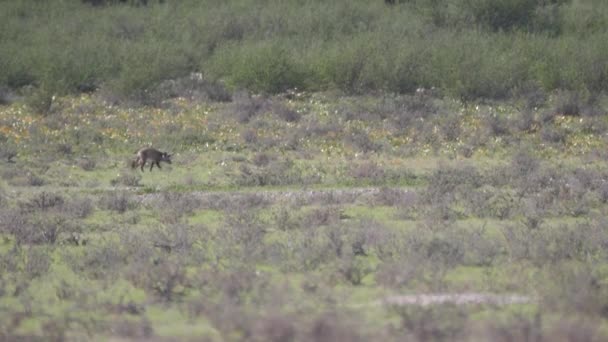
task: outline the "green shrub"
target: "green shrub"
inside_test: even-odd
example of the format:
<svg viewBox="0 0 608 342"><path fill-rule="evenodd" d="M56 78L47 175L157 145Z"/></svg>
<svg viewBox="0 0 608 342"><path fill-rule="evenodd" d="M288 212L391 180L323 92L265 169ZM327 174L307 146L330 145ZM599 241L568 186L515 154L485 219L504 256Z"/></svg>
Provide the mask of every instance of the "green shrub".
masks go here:
<svg viewBox="0 0 608 342"><path fill-rule="evenodd" d="M290 88L300 88L304 85L301 67L292 55L285 43L270 41L252 41L239 44L229 44L222 48L218 49L211 62L211 69L215 71L218 77L225 77L228 83L234 87L242 87L257 92L275 93L284 91Z"/></svg>
<svg viewBox="0 0 608 342"><path fill-rule="evenodd" d="M181 50L176 46L171 44L154 45L147 43L129 45L128 51L122 64L118 75L112 82L111 86L114 92L122 96L132 97L145 103L151 102L150 93L162 80L175 78L186 75L188 71L188 63L187 58Z"/></svg>
<svg viewBox="0 0 608 342"><path fill-rule="evenodd" d="M153 6L91 6L80 1L41 1L0 2L0 85L14 90L27 86L38 87L42 99L71 92L87 92L101 87L118 99L134 99L143 104L158 104L162 92L154 91L163 82L199 72L211 85L223 78L231 88L270 93L282 92L290 88L313 90L335 89L351 93L375 91L412 92L419 88L439 88L447 94L467 99L505 97L528 84L537 84L546 90L563 89L597 91L607 88L608 72L603 52L608 48L605 26L608 19L606 2L595 1L593 7L581 2L527 0L404 1L398 6L385 6L381 1L283 2L275 0L260 2L245 0L227 2L207 1L174 2ZM207 96L227 99L226 91L212 88ZM32 100L37 111L44 112L48 102Z"/></svg>
<svg viewBox="0 0 608 342"><path fill-rule="evenodd" d="M33 91L26 99L26 103L32 112L45 116L50 112L54 97L50 88L43 87Z"/></svg>
<svg viewBox="0 0 608 342"><path fill-rule="evenodd" d="M392 311L397 314L400 320L400 327L404 338L408 339L412 337L419 341L432 340L437 341L460 340L464 340L467 333L466 325L470 318L465 309L454 304L448 304L444 305L430 305L423 307L403 305L391 307Z"/></svg>
<svg viewBox="0 0 608 342"><path fill-rule="evenodd" d="M540 1L520 0L468 0L463 2L463 6L466 11L471 14L474 20L477 24L484 25L495 31L502 30L507 30L519 27L530 27L535 16L535 11Z"/></svg>

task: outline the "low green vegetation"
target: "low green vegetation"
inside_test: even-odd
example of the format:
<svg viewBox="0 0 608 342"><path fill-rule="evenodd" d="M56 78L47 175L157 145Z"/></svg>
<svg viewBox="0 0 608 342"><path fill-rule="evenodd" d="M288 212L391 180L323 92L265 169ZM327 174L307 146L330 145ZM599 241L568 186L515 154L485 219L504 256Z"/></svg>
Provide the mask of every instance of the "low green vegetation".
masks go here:
<svg viewBox="0 0 608 342"><path fill-rule="evenodd" d="M572 92L562 91L535 97L535 107L528 106L529 97L507 101L465 103L421 92L414 95L338 96L327 93L288 92L272 96L254 96L240 91L228 103L179 97L164 99L161 107L110 106L101 94L56 98L47 116L41 116L19 102L0 108L3 155L13 155L0 163L0 265L0 329L3 338L106 339L307 341L312 340L481 340L538 338L547 341L566 336L603 340L607 335L608 233L604 227L608 201L605 98L583 99ZM130 162L139 146L151 144L174 153L174 163L152 172L131 169ZM455 301L424 306L412 305L408 296L443 295L476 297L476 304ZM190 82L190 91L201 90Z"/></svg>
<svg viewBox="0 0 608 342"><path fill-rule="evenodd" d="M608 4L600 0L533 0L442 0L426 1L404 0L391 7L380 1L253 1L148 1L148 6L138 6L136 1L16 1L5 1L0 4L0 88L22 93L37 111L47 112L53 95L87 92L100 88L108 98L154 103L157 94L154 90L164 81L198 72L205 78L213 99L224 99L226 95L215 82L222 80L232 89L248 89L255 92L276 93L295 88L310 91L338 89L348 93L364 93L372 91L411 92L419 88L437 88L454 97L463 99L500 98L542 90L575 90L584 94L600 92L607 87L608 67L604 53L608 48Z"/></svg>
<svg viewBox="0 0 608 342"><path fill-rule="evenodd" d="M607 33L608 4L591 0L553 1L488 0L444 1L213 1L28 0L0 2L0 340L303 341L559 341L599 341L608 340L608 198ZM130 168L136 151L148 145L173 154L173 162L151 172Z"/></svg>

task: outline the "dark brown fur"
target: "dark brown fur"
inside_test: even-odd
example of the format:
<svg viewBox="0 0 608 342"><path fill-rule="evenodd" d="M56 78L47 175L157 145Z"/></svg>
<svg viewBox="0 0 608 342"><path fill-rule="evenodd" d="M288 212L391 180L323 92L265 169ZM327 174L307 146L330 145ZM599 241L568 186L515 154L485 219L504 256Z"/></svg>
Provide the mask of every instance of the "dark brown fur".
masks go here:
<svg viewBox="0 0 608 342"><path fill-rule="evenodd" d="M155 164L161 170L160 162L162 161L171 164L171 155L165 152L162 152L153 148L144 148L139 150L136 154L136 159L131 163L132 169L140 165L141 171L144 171L144 166L149 159L150 161L150 172Z"/></svg>

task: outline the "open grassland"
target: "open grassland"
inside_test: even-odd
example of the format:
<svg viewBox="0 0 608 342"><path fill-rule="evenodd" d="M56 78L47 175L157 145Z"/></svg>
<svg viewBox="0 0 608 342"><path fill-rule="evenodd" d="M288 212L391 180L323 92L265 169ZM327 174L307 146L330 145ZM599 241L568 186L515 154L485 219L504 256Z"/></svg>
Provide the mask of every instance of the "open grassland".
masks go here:
<svg viewBox="0 0 608 342"><path fill-rule="evenodd" d="M98 339L314 341L413 340L553 340L567 336L578 341L604 340L608 332L608 185L606 97L585 99L572 92L563 91L501 102L460 102L422 92L413 95L339 96L329 93L284 93L273 96L253 96L240 91L229 102L203 101L180 97L163 100L157 108L113 105L98 94L55 98L47 115L37 114L20 102L0 107L1 161L0 206L0 336L4 339L23 337L63 340ZM129 163L138 147L149 144L174 153L174 162L150 173L131 169ZM190 91L209 89L190 85Z"/></svg>
<svg viewBox="0 0 608 342"><path fill-rule="evenodd" d="M608 2L601 0L397 0L393 6L382 1L220 0L147 1L90 0L0 1L0 340L287 341L608 341L608 58ZM145 173L129 167L137 149L149 145L173 154L173 163Z"/></svg>

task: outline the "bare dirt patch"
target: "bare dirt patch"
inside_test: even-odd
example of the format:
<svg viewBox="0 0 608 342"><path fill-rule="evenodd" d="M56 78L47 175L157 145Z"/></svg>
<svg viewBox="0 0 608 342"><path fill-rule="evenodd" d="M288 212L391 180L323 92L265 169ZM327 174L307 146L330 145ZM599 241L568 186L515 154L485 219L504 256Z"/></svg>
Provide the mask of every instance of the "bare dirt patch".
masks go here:
<svg viewBox="0 0 608 342"><path fill-rule="evenodd" d="M416 194L412 189L404 188L366 187L364 188L320 189L271 190L250 192L248 191L210 191L212 192L197 191L187 193L201 202L203 207L208 207L212 208L220 206L222 203L238 201L253 201L263 204L283 203L294 205L331 204L348 204L353 203L377 205L382 203L384 198L389 195L397 199L402 198L408 198ZM137 196L139 202L145 205L153 205L163 200L162 194L158 193L146 194Z"/></svg>
<svg viewBox="0 0 608 342"><path fill-rule="evenodd" d="M496 306L501 306L517 304L525 304L534 301L531 297L522 295L512 294L500 294L474 293L433 294L423 294L401 295L390 296L378 301L374 302L375 305L389 305L406 306L404 305L426 306L444 304L467 305L477 305L484 304Z"/></svg>

